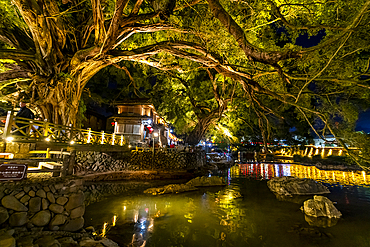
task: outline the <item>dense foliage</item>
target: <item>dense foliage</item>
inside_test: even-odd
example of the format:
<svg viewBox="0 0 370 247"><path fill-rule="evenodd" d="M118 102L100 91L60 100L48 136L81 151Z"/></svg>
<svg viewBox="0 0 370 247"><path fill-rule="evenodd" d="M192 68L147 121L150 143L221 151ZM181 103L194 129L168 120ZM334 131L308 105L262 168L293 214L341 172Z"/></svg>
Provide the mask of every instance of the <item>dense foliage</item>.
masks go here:
<svg viewBox="0 0 370 247"><path fill-rule="evenodd" d="M233 136L240 137L250 132L265 142L288 134L294 126L302 137L311 131L323 138L329 133L334 135L342 145L346 146L346 138L353 131L359 110L364 109L369 102L369 17L370 1L362 0L315 1L311 0L286 0L243 1L235 0L118 0L114 1L51 0L46 1L14 0L0 0L0 86L2 100L9 100L13 97L27 97L42 116L56 123L75 124L81 96L89 79L102 69L116 63L124 72L133 86L145 77L129 68L142 64L148 81L155 73L158 79L155 88L159 111L170 121L189 134L189 141L194 143L202 137L210 127L228 128ZM146 73L148 66L156 68L157 72ZM358 140L364 141L364 138L351 138Z"/></svg>

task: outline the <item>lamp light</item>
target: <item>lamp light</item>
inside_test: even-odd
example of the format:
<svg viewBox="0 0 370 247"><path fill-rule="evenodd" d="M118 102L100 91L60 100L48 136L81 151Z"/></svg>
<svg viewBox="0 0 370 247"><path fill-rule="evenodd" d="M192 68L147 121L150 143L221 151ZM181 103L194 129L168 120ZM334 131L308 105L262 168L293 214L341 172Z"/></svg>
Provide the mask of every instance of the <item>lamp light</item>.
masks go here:
<svg viewBox="0 0 370 247"><path fill-rule="evenodd" d="M12 142L14 139L14 137L7 137L6 140L8 142Z"/></svg>

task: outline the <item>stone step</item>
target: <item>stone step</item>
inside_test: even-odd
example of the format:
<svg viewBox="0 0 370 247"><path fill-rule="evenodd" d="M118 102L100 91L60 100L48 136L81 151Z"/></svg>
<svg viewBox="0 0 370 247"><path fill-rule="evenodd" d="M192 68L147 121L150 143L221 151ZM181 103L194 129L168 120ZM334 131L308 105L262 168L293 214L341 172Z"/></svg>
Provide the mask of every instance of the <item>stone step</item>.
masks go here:
<svg viewBox="0 0 370 247"><path fill-rule="evenodd" d="M52 169L54 170L48 169L42 169L35 167L31 167L30 169L30 166L27 170L27 173L38 173L53 172L61 172L61 169Z"/></svg>
<svg viewBox="0 0 370 247"><path fill-rule="evenodd" d="M44 167L49 169L53 169L53 171L56 167L57 169L62 167L62 164L55 162L39 162L39 164L38 168L41 169Z"/></svg>

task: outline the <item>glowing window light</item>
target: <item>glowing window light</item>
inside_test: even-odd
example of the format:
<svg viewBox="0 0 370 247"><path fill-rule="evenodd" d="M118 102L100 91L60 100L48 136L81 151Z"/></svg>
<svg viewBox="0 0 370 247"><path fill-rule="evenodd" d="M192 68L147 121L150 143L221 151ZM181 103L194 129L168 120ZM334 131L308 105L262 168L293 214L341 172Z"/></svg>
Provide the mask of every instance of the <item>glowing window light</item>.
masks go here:
<svg viewBox="0 0 370 247"><path fill-rule="evenodd" d="M332 154L332 149L329 149L328 156L331 156Z"/></svg>
<svg viewBox="0 0 370 247"><path fill-rule="evenodd" d="M339 151L338 156L342 156L342 151L343 153L342 149L340 150Z"/></svg>
<svg viewBox="0 0 370 247"><path fill-rule="evenodd" d="M316 149L315 154L316 155L320 154L319 153L319 149Z"/></svg>
<svg viewBox="0 0 370 247"><path fill-rule="evenodd" d="M45 139L45 141L50 142L51 139L48 137Z"/></svg>
<svg viewBox="0 0 370 247"><path fill-rule="evenodd" d="M321 154L322 157L326 156L325 155L325 149L323 147Z"/></svg>
<svg viewBox="0 0 370 247"><path fill-rule="evenodd" d="M75 143L73 140L69 143L72 145Z"/></svg>
<svg viewBox="0 0 370 247"><path fill-rule="evenodd" d="M123 135L121 135L120 146L123 146Z"/></svg>

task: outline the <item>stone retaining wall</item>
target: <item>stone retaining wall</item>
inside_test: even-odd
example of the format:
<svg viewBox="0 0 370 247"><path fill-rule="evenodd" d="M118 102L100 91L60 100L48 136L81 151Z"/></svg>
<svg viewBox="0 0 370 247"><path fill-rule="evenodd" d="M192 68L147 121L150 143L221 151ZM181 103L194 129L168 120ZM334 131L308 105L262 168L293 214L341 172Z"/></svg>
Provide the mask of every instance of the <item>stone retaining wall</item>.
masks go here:
<svg viewBox="0 0 370 247"><path fill-rule="evenodd" d="M205 165L206 164L205 155L203 151L191 153L189 152L178 152L156 151L154 155L152 151L140 152L135 151L133 152L116 152L108 153L88 151L76 151L75 174L89 174L99 172L124 171L151 170L164 170L168 171L173 170L187 170L196 169Z"/></svg>
<svg viewBox="0 0 370 247"><path fill-rule="evenodd" d="M107 183L85 182L84 179L74 177L70 178L62 178L36 179L11 182L6 182L0 183L0 229L12 228L20 232L31 232L43 230L74 232L82 229L84 225L84 219L85 207L93 203L101 200L110 195L124 194L128 196L144 190L154 185L153 183L143 182L127 181L119 183ZM155 184L162 185L168 183L168 181L159 181Z"/></svg>
<svg viewBox="0 0 370 247"><path fill-rule="evenodd" d="M7 182L0 184L0 228L9 226L13 228L21 227L25 229L33 230L40 227L51 230L74 231L81 229L84 223L83 217L85 210L83 187L83 179L77 179L69 180L57 178L50 180L44 180L37 182L26 181L11 182Z"/></svg>

